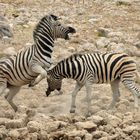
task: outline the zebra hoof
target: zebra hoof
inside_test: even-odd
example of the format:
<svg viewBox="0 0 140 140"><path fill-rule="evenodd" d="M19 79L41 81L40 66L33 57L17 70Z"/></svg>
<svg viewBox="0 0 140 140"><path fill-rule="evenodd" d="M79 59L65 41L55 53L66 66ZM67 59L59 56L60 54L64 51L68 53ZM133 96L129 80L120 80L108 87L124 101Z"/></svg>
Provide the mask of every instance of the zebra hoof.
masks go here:
<svg viewBox="0 0 140 140"><path fill-rule="evenodd" d="M31 83L27 86L29 87L33 87L34 85L35 84Z"/></svg>
<svg viewBox="0 0 140 140"><path fill-rule="evenodd" d="M6 100L8 96L8 94L4 96L5 98Z"/></svg>
<svg viewBox="0 0 140 140"><path fill-rule="evenodd" d="M75 109L71 109L70 112L71 113L75 113Z"/></svg>
<svg viewBox="0 0 140 140"><path fill-rule="evenodd" d="M33 80L29 83L28 87L32 87L36 85L35 80Z"/></svg>
<svg viewBox="0 0 140 140"><path fill-rule="evenodd" d="M29 84L28 87L33 87L33 85L31 84Z"/></svg>
<svg viewBox="0 0 140 140"><path fill-rule="evenodd" d="M29 84L28 87L31 87L31 84Z"/></svg>

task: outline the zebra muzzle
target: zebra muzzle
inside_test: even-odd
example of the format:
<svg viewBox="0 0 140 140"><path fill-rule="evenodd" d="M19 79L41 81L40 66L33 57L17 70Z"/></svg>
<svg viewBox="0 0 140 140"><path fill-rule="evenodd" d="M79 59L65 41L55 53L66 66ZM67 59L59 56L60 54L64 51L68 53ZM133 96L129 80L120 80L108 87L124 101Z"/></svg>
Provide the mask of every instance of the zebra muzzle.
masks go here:
<svg viewBox="0 0 140 140"><path fill-rule="evenodd" d="M52 92L48 90L47 90L46 93L47 98L50 94Z"/></svg>
<svg viewBox="0 0 140 140"><path fill-rule="evenodd" d="M68 27L68 31L65 37L65 40L69 40L70 38L69 37L69 33L73 34L77 32L76 31L73 27Z"/></svg>
<svg viewBox="0 0 140 140"><path fill-rule="evenodd" d="M68 27L69 29L69 33L76 33L76 29L75 29L72 27Z"/></svg>

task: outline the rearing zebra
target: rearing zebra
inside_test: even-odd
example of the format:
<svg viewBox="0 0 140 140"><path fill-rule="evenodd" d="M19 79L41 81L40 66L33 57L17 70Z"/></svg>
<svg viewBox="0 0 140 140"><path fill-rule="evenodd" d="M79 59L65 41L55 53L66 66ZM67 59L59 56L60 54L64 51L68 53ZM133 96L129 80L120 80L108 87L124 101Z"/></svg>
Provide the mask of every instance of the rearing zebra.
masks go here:
<svg viewBox="0 0 140 140"><path fill-rule="evenodd" d="M91 103L90 99L91 95L91 85L94 83L100 84L105 83L110 83L113 94L113 99L109 107L109 109L113 108L114 107L116 102L119 101L120 92L119 89L119 83L120 81L124 84L126 88L130 90L134 97L134 104L135 108L138 108L138 101L139 91L135 86L135 74L138 74L136 67L136 65L132 58L127 55L128 54L120 53L95 53L91 54L75 54L59 62L58 64L48 71L47 79L48 83L48 88L45 95L49 96L49 95L52 91L56 89L60 91L61 89L62 79L65 78L71 78L77 81L74 91L72 93L72 100L70 112L74 114L76 106L75 104L76 96L79 90L85 85L87 94L86 98L88 103L87 110L87 115L91 114L90 113L90 109Z"/></svg>
<svg viewBox="0 0 140 140"><path fill-rule="evenodd" d="M31 46L23 49L20 51L14 56L0 60L0 94L1 94L6 91L6 95L5 97L15 111L17 111L17 107L16 106L13 102L12 100L13 98L19 90L22 85L29 84L30 86L34 86L44 78L45 78L47 74L46 70L51 66L51 57L54 45L54 41L56 38L60 38L69 39L69 33L74 33L76 32L74 28L68 26L66 27L62 26L59 21L57 21L58 17L54 15L47 15L42 18L37 25L34 31L33 35L35 43Z"/></svg>

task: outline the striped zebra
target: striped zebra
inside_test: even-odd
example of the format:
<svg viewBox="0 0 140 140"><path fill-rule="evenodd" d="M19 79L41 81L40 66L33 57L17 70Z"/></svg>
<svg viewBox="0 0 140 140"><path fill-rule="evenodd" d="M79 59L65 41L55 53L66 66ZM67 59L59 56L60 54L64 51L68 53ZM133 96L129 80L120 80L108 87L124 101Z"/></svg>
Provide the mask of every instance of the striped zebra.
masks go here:
<svg viewBox="0 0 140 140"><path fill-rule="evenodd" d="M75 80L76 80L76 85L73 92L72 93L72 101L71 106L70 113L74 113L76 108L75 102L78 91L84 86L86 87L86 93L87 93L86 97L88 105L87 108L87 115L91 114L90 113L91 105L91 99L90 101L91 93L91 85L94 83L100 84L105 83L110 83L113 94L113 98L111 103L108 109L112 109L115 105L116 102L119 101L120 92L119 89L119 85L120 81L124 84L126 88L130 90L134 97L134 107L138 109L138 102L139 90L136 88L135 83L135 75L139 75L138 74L135 63L131 57L124 53L99 53L95 52L97 53L87 54L75 54L59 62L58 64L48 71L47 80L48 84L48 88L46 92L47 97L50 93L56 89L59 91L61 90L62 80L64 78L71 78Z"/></svg>
<svg viewBox="0 0 140 140"><path fill-rule="evenodd" d="M54 41L55 39L60 38L69 39L69 33L74 33L76 32L74 28L67 26L66 27L62 25L61 24L58 20L59 19L57 16L53 15L47 15L42 18L36 26L33 33L34 42L35 42L32 46L25 48L21 50L15 55L8 58L4 58L0 60L0 96L2 93L6 93L5 97L14 110L17 111L17 106L13 103L12 99L17 93L19 91L21 86L24 85L29 84L29 86L34 86L44 78L45 78L47 74L46 70L51 66L51 57L53 50L54 45Z"/></svg>

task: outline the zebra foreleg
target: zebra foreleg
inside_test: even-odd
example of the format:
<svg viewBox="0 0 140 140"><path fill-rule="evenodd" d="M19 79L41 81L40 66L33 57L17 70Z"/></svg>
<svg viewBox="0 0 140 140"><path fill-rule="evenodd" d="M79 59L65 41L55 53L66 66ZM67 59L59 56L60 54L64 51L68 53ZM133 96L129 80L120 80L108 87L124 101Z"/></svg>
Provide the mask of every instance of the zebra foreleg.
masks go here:
<svg viewBox="0 0 140 140"><path fill-rule="evenodd" d="M87 93L86 97L87 103L87 108L86 117L92 116L91 115L91 95L92 87L92 83L88 82L87 81L85 85L86 89L86 95Z"/></svg>
<svg viewBox="0 0 140 140"><path fill-rule="evenodd" d="M108 110L110 110L114 108L117 101L118 103L120 101L119 96L120 98L119 84L120 80L118 79L117 79L112 82L111 83L112 94L112 98L113 98L111 103L108 108Z"/></svg>
<svg viewBox="0 0 140 140"><path fill-rule="evenodd" d="M16 113L17 109L17 106L12 102L14 101L12 101L14 96L17 94L20 89L20 87L13 87L13 86L9 88L9 91L7 90L8 93L7 94L5 97L11 106L14 110Z"/></svg>
<svg viewBox="0 0 140 140"><path fill-rule="evenodd" d="M47 74L46 70L44 69L39 65L36 65L31 68L33 72L40 74L37 76L38 77L34 79L36 80L31 81L31 84L30 82L29 87L35 86L37 84L43 79L46 78Z"/></svg>
<svg viewBox="0 0 140 140"><path fill-rule="evenodd" d="M84 85L81 85L78 83L77 82L73 92L72 93L72 99L71 106L70 113L75 113L76 105L75 106L76 96L78 92L82 87Z"/></svg>

